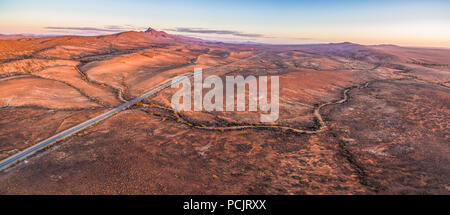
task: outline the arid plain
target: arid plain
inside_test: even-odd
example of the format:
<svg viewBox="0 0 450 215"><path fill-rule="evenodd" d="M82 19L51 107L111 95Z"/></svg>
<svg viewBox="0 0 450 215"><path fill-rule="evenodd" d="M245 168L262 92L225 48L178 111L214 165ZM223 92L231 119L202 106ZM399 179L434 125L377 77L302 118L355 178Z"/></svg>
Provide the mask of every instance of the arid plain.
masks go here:
<svg viewBox="0 0 450 215"><path fill-rule="evenodd" d="M70 36L43 38L8 38L0 41L0 161L59 132L86 121L136 97L179 75L192 73L195 68L213 68L203 75L280 76L280 117L276 123L259 123L259 113L247 111L239 112L175 112L170 105L171 97L176 89L166 89L101 122L65 139L0 173L0 194L450 194L450 49L401 47L392 45L367 46L350 43L307 45L280 45L234 44L204 41L192 38L171 35L150 28L145 32L127 32L111 35L86 37Z"/></svg>

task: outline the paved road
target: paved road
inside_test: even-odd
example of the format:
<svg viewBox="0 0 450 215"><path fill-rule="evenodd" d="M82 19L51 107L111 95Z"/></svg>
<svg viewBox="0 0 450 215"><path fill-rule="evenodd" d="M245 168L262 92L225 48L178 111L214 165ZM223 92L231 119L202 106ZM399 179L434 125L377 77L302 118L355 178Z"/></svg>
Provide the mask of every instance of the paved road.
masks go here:
<svg viewBox="0 0 450 215"><path fill-rule="evenodd" d="M153 95L166 88L170 87L172 83L172 79L166 82L144 94L113 109L105 113L66 130L59 133L26 149L1 161L0 162L0 171L5 169L26 158L34 154L40 150L64 139L85 129L90 126L95 124L116 114L126 109L137 102L141 101L149 96ZM214 70L223 67L232 65L242 61L250 59L261 55L266 52L263 52L258 54L227 64L204 69L203 72ZM173 79L174 83L182 81L184 79ZM190 73L184 76L189 77L193 76L193 73Z"/></svg>

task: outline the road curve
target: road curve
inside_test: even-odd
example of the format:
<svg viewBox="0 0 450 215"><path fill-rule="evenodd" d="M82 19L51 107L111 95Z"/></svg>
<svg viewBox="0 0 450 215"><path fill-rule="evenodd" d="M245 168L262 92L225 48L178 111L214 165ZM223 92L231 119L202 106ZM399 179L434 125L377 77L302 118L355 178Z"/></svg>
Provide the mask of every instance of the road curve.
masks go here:
<svg viewBox="0 0 450 215"><path fill-rule="evenodd" d="M122 111L126 109L130 106L152 95L157 93L162 90L171 86L172 82L177 83L183 80L185 78L174 78L167 81L155 88L148 92L109 111L96 117L90 119L82 123L61 132L53 136L34 145L29 147L24 150L5 159L0 161L0 171L4 170L23 160L45 148L50 146L55 143L59 142L70 136L79 132L85 129ZM213 70L228 66L259 56L266 52L263 52L258 54L245 58L226 64L208 68L203 70L203 72L207 72ZM185 75L183 75L187 78L193 76L193 72Z"/></svg>

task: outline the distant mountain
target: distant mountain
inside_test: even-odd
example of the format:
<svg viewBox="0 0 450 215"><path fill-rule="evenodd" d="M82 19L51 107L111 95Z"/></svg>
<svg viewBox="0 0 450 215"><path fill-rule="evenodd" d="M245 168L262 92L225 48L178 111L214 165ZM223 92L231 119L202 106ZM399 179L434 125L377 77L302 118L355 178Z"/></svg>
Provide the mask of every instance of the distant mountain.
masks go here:
<svg viewBox="0 0 450 215"><path fill-rule="evenodd" d="M44 38L60 36L62 35L45 35L27 34L0 34L0 40L15 40L19 39L34 38Z"/></svg>
<svg viewBox="0 0 450 215"><path fill-rule="evenodd" d="M306 45L302 46L304 51L308 51L311 53L317 54L325 56L337 56L349 59L359 60L377 64L380 63L384 63L391 62L398 59L396 56L373 49L371 46L366 46L349 42L343 42L341 43L334 43L315 45Z"/></svg>
<svg viewBox="0 0 450 215"><path fill-rule="evenodd" d="M210 41L194 37L187 36L181 35L171 35L179 39L180 39L196 42L208 42Z"/></svg>
<svg viewBox="0 0 450 215"><path fill-rule="evenodd" d="M21 34L0 34L0 40L12 40L26 38L35 37L33 36L28 36Z"/></svg>

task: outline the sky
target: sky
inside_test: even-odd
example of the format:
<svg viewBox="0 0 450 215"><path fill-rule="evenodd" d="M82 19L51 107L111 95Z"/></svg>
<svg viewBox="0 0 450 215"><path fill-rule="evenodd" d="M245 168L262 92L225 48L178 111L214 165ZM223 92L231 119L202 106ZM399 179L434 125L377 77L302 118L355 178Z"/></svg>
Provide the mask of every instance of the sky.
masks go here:
<svg viewBox="0 0 450 215"><path fill-rule="evenodd" d="M246 0L210 1L204 0L192 1L166 0L162 1L142 0L23 0L0 0L0 34L86 35L112 34L123 31L133 30L142 31L149 27L170 33L229 42L243 42L248 41L281 44L296 44L334 42L352 42L362 44L393 44L407 46L450 47L450 0L378 0L374 1L366 0L346 0L284 1Z"/></svg>

